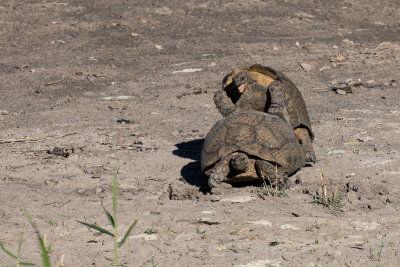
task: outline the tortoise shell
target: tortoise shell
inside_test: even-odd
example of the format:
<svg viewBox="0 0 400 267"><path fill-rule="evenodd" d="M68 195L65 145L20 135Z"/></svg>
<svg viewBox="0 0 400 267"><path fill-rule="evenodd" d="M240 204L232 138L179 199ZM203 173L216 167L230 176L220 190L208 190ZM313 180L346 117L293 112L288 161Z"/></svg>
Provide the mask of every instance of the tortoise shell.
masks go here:
<svg viewBox="0 0 400 267"><path fill-rule="evenodd" d="M287 109L290 121L294 130L299 127L307 128L312 139L314 138L308 113L306 107L304 99L301 93L294 83L282 73L271 68L263 66L259 64L256 64L249 67L237 68L224 77L222 84L223 90L229 92L233 84L232 80L237 73L245 71L249 72L253 80L258 84L267 87L274 81L280 81L282 84L286 99L288 103ZM256 99L260 98L256 95L254 96L245 96L246 99ZM268 112L268 98L265 104L265 108L264 112ZM254 90L255 93L247 92L247 94L258 94L257 90ZM246 107L243 103L241 107Z"/></svg>
<svg viewBox="0 0 400 267"><path fill-rule="evenodd" d="M290 175L305 165L305 159L304 152L289 124L277 116L257 111L243 111L239 113L225 118L216 123L206 137L201 152L201 169L205 172L211 168L222 158L236 152L244 152L253 158L266 160L277 165Z"/></svg>

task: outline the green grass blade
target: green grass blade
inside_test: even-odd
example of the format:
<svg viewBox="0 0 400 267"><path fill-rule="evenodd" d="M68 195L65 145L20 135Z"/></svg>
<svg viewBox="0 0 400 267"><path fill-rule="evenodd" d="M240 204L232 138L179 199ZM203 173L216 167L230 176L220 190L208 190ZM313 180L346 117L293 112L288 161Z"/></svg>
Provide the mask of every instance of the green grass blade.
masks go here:
<svg viewBox="0 0 400 267"><path fill-rule="evenodd" d="M20 253L23 241L23 234L21 234L19 243L18 247L17 256L18 260L20 256Z"/></svg>
<svg viewBox="0 0 400 267"><path fill-rule="evenodd" d="M137 223L139 221L136 219L131 225L126 232L122 240L119 242L118 247L121 247L125 242L131 231Z"/></svg>
<svg viewBox="0 0 400 267"><path fill-rule="evenodd" d="M113 216L106 210L104 206L102 206L105 213L107 217L107 218L111 224L114 229L115 226L115 222Z"/></svg>
<svg viewBox="0 0 400 267"><path fill-rule="evenodd" d="M50 259L48 253L47 249L42 238L38 229L33 221L31 216L27 210L25 210L25 212L31 225L33 228L39 241L40 247L42 253L41 257L42 256L43 267L51 267Z"/></svg>
<svg viewBox="0 0 400 267"><path fill-rule="evenodd" d="M115 260L108 257L104 257L105 259L111 262L115 262L113 261Z"/></svg>
<svg viewBox="0 0 400 267"><path fill-rule="evenodd" d="M15 259L17 259L17 256L12 253L5 248L2 242L0 242L0 248L7 254L11 257Z"/></svg>
<svg viewBox="0 0 400 267"><path fill-rule="evenodd" d="M117 219L117 199L118 187L117 174L115 170L113 180L113 207L114 229L114 267L117 267L118 265L118 238Z"/></svg>
<svg viewBox="0 0 400 267"><path fill-rule="evenodd" d="M113 216L115 223L115 229L117 226L116 224L117 220L117 199L118 185L117 178L117 174L115 171L114 175L113 184Z"/></svg>
<svg viewBox="0 0 400 267"><path fill-rule="evenodd" d="M19 265L28 266L33 266L36 264L25 262L19 262Z"/></svg>
<svg viewBox="0 0 400 267"><path fill-rule="evenodd" d="M93 224L91 224L77 220L77 222L78 222L88 227L98 231L109 235L113 237L114 237L114 234L107 230L103 228Z"/></svg>

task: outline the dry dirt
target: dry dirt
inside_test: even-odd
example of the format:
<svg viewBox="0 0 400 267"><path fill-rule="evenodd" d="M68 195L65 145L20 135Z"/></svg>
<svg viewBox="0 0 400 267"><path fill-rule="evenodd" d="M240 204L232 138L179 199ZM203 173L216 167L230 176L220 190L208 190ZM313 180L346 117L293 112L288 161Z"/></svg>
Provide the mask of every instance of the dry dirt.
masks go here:
<svg viewBox="0 0 400 267"><path fill-rule="evenodd" d="M110 266L105 257L112 257L112 237L86 229L74 220L83 220L111 228L100 206L112 209L112 178L115 170L119 174L119 226L121 234L135 218L139 221L126 244L120 249L120 263L126 266L400 266L399 168L400 128L399 90L400 38L400 5L398 1L348 0L342 1L274 0L199 1L97 0L31 1L2 0L0 4L0 190L0 241L11 251L16 252L20 234L24 233L21 259L41 265L39 245L24 213L25 206L51 246L51 256L54 266L64 254L65 266ZM302 169L291 177L292 185L285 198L259 195L260 185L223 188L219 194L210 194L205 177L200 171L199 156L204 136L221 116L215 108L212 98L224 75L234 68L259 63L281 70L298 85L306 101L315 134L314 146L319 162ZM336 205L325 207L313 199L323 196L320 172L324 174L328 197L335 195ZM0 266L12 266L13 260L0 250ZM47 153L56 147L62 148L61 153Z"/></svg>

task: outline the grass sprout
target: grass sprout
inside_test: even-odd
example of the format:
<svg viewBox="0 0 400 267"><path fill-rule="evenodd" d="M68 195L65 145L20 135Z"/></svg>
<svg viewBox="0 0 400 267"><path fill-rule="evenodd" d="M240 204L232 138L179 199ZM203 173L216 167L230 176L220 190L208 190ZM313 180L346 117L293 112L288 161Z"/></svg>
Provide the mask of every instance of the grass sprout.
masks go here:
<svg viewBox="0 0 400 267"><path fill-rule="evenodd" d="M341 201L342 197L338 195L338 190L336 187L332 194L331 193L329 197L327 184L325 180L324 174L319 170L320 177L321 181L322 191L322 196L314 196L314 202L328 208L332 207L335 211L342 211L343 205Z"/></svg>
<svg viewBox="0 0 400 267"><path fill-rule="evenodd" d="M136 225L138 220L136 219L129 227L120 241L118 243L118 238L117 215L117 204L118 182L117 175L118 174L114 173L113 182L113 214L111 215L102 204L102 208L109 222L112 226L113 232L109 231L106 229L97 225L77 220L80 223L90 228L105 234L112 236L114 239L114 257L113 259L106 257L104 258L114 263L114 267L118 267L118 250L125 242L131 231Z"/></svg>
<svg viewBox="0 0 400 267"><path fill-rule="evenodd" d="M23 234L21 234L18 246L17 254L16 255L5 248L2 242L0 242L0 246L1 250L2 250L8 255L12 258L15 259L15 264L17 267L22 266L34 266L35 264L27 262L24 262L20 260L20 254L23 241Z"/></svg>
<svg viewBox="0 0 400 267"><path fill-rule="evenodd" d="M268 175L265 180L264 174L261 176L263 181L262 187L255 191L255 192L260 198L265 199L265 196L269 196L270 195L274 197L284 197L288 196L286 191L280 185L278 177L279 177L277 169L277 166L275 166L275 173L277 178L273 181L272 182Z"/></svg>

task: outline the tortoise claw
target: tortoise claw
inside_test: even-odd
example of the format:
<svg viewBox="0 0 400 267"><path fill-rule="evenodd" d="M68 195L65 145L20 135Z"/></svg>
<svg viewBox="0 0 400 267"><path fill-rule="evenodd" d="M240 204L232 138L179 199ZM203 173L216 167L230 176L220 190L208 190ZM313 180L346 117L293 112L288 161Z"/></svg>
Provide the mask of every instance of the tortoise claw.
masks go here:
<svg viewBox="0 0 400 267"><path fill-rule="evenodd" d="M311 162L316 163L317 161L316 157L314 152L306 152L305 154L305 158L306 162Z"/></svg>

